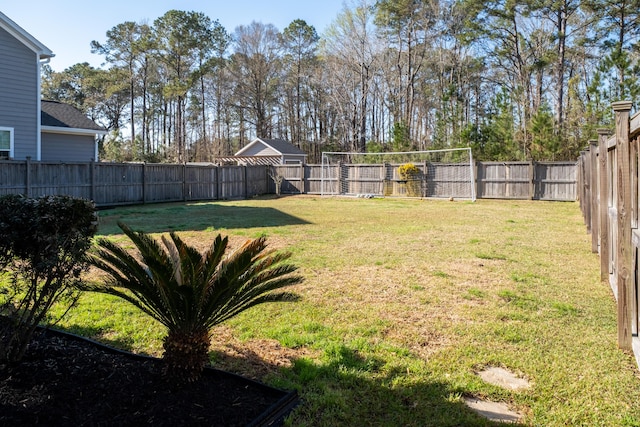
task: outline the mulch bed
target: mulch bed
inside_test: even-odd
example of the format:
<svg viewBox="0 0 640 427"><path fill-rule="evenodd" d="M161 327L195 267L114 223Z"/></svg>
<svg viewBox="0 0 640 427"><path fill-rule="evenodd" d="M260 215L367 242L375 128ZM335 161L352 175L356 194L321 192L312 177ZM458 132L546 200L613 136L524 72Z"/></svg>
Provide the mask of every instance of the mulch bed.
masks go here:
<svg viewBox="0 0 640 427"><path fill-rule="evenodd" d="M0 425L138 426L142 425L165 426L207 425L224 426L268 425L281 424L283 416L296 404L297 396L226 372L208 369L200 380L183 386L170 386L161 375L162 364L156 359L130 355L100 346L90 342L50 331L37 333L21 365L10 368L0 365Z"/></svg>

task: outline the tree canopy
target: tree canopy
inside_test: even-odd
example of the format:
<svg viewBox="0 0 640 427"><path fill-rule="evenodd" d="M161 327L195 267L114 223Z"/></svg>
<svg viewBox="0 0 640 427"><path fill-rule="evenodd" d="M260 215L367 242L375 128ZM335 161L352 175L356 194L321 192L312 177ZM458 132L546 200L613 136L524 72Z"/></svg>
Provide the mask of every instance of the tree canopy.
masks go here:
<svg viewBox="0 0 640 427"><path fill-rule="evenodd" d="M490 0L435 0L387 1L354 0L345 4L323 35L302 19L293 20L282 32L271 24L252 22L229 31L217 21L198 12L171 10L151 24L124 22L107 31L105 41L92 41L91 51L105 55L102 69L79 63L61 72L44 69L42 89L44 98L72 103L111 131L102 143L103 160L210 161L216 156L232 154L256 137L288 139L309 154L309 162L318 161L321 151L352 151L473 147L477 160L573 160L599 127L611 126L610 102L627 98L636 104L640 93L638 42L640 27L639 2L607 0Z"/></svg>

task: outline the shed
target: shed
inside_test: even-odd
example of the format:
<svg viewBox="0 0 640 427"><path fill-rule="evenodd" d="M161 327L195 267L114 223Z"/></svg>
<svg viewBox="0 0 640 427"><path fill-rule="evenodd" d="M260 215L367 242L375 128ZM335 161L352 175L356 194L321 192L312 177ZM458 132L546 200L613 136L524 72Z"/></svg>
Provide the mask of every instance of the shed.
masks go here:
<svg viewBox="0 0 640 427"><path fill-rule="evenodd" d="M267 139L257 138L236 153L233 158L240 164L302 164L306 163L307 154L297 147L289 142L281 139Z"/></svg>

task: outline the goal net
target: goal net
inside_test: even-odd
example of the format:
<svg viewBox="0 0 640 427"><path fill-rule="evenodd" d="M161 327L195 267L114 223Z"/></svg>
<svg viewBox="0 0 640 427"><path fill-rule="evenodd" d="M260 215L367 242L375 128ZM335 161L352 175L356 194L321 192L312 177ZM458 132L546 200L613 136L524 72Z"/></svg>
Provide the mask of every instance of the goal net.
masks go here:
<svg viewBox="0 0 640 427"><path fill-rule="evenodd" d="M458 198L476 201L474 164L470 148L421 151L377 153L335 152L322 152L321 195L339 195L365 197L383 197Z"/></svg>

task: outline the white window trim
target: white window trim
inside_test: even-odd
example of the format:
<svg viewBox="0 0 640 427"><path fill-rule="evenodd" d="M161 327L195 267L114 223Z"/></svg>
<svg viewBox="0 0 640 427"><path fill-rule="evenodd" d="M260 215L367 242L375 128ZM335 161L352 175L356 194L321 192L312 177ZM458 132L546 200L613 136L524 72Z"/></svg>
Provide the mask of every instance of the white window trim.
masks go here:
<svg viewBox="0 0 640 427"><path fill-rule="evenodd" d="M14 128L10 127L6 127L0 126L0 131L8 131L10 136L9 145L9 156L8 154L9 159L13 159L14 157Z"/></svg>

